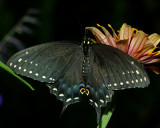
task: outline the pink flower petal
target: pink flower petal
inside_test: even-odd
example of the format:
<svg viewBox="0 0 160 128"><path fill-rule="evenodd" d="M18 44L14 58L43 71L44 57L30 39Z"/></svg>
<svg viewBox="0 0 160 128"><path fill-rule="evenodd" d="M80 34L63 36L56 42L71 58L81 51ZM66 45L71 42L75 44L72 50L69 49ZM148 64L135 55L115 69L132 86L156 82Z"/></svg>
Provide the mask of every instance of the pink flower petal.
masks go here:
<svg viewBox="0 0 160 128"><path fill-rule="evenodd" d="M110 24L107 25L111 28L113 35L115 41L119 40L119 39L114 30Z"/></svg>
<svg viewBox="0 0 160 128"><path fill-rule="evenodd" d="M150 43L145 45L143 46L145 47L143 47L136 52L133 57L138 60L143 56L149 52L150 50L154 48L154 45ZM142 62L142 59L141 60Z"/></svg>
<svg viewBox="0 0 160 128"><path fill-rule="evenodd" d="M112 46L116 47L116 44L114 40L113 39L113 38L106 28L98 24L96 25L101 28L103 31L106 37L108 43L109 41L111 45ZM113 29L112 31L114 31Z"/></svg>
<svg viewBox="0 0 160 128"><path fill-rule="evenodd" d="M128 51L129 42L130 42L133 32L133 29L130 27L132 26L130 26L125 23L124 23L121 28L119 32L119 36L120 40L128 40L126 41L128 42L125 41L125 44L124 42L122 47L121 45L121 48L118 48L127 53Z"/></svg>
<svg viewBox="0 0 160 128"><path fill-rule="evenodd" d="M149 38L149 42L147 43L151 43L155 46L157 46L159 44L160 40L160 35L159 35L155 33L151 34L148 38Z"/></svg>
<svg viewBox="0 0 160 128"><path fill-rule="evenodd" d="M133 31L133 30L130 25L128 25L125 23L124 23L121 28L119 34L120 36L120 40L124 39L128 39L129 43L131 38L132 37Z"/></svg>
<svg viewBox="0 0 160 128"><path fill-rule="evenodd" d="M141 56L138 60L142 62L143 61L147 60L148 59L152 57L149 55L143 55L145 56Z"/></svg>
<svg viewBox="0 0 160 128"><path fill-rule="evenodd" d="M151 64L156 63L160 63L160 59L153 59L147 62L144 63L146 64Z"/></svg>
<svg viewBox="0 0 160 128"><path fill-rule="evenodd" d="M104 34L98 29L95 27L86 27L87 30L90 30L98 42L99 42L104 44L104 39L106 38Z"/></svg>
<svg viewBox="0 0 160 128"><path fill-rule="evenodd" d="M143 47L145 43L148 39L148 35L141 31L137 34L135 35L137 36L133 37L133 39L131 41L129 48L128 54L133 57L136 52L140 49L142 48L142 45Z"/></svg>
<svg viewBox="0 0 160 128"><path fill-rule="evenodd" d="M108 31L108 35L106 36L98 29L95 27L86 27L86 29L91 31L98 42L99 43L105 44L113 46L115 46L114 39L113 41L112 37ZM108 30L104 31L107 32L107 31Z"/></svg>

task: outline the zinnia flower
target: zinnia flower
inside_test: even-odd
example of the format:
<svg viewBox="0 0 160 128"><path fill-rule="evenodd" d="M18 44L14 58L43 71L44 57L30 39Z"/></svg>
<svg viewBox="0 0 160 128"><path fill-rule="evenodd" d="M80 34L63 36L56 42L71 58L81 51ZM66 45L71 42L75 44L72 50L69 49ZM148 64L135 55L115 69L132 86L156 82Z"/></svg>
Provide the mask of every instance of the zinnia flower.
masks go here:
<svg viewBox="0 0 160 128"><path fill-rule="evenodd" d="M156 66L155 65L155 64L160 62L160 58L157 58L160 56L160 52L158 47L157 46L160 41L160 35L154 33L150 35L147 34L140 30L140 31L136 29L131 27L131 26L124 23L118 32L119 32L118 37L116 34L114 30L109 23L109 25L108 25L111 29L113 33L113 36L110 34L106 28L98 24L97 26L101 28L103 32L101 32L98 28L94 27L86 27L86 29L90 30L93 34L95 38L97 43L101 43L103 44L110 45L119 49L126 53L144 65L144 67L148 68L155 72L155 73L159 74L160 72Z"/></svg>

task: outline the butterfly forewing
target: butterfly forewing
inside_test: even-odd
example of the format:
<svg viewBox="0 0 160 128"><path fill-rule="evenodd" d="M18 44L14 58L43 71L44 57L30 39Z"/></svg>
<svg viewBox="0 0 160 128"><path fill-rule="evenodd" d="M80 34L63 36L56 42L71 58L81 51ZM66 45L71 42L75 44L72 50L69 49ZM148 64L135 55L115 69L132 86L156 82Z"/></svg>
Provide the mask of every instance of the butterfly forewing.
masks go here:
<svg viewBox="0 0 160 128"><path fill-rule="evenodd" d="M81 50L80 44L79 46L78 43L69 41L71 42L56 42L43 44L32 47L21 51L12 56L7 63L12 70L18 74L26 76L42 82L53 83L59 79L65 72L79 55Z"/></svg>
<svg viewBox="0 0 160 128"><path fill-rule="evenodd" d="M91 51L94 56L93 62L89 62L92 63L96 63L97 68L99 69L99 73L103 79L103 81L107 88L111 90L119 90L129 88L141 87L145 87L149 85L150 81L149 82L149 78L145 70L141 64L127 54L121 51L120 50L110 46L108 45L96 44L91 47Z"/></svg>

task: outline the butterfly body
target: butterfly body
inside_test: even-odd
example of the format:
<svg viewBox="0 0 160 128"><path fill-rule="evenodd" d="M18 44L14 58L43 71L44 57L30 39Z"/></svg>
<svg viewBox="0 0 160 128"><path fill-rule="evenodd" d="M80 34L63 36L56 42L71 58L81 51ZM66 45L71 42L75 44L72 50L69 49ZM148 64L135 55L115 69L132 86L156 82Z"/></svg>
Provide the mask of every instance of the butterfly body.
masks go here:
<svg viewBox="0 0 160 128"><path fill-rule="evenodd" d="M89 102L96 110L97 114L97 121L99 124L101 112L101 107L105 107L107 103L111 101L114 90L120 90L129 88L142 87L147 87L150 81L147 74L143 68L141 64L125 53L113 47L107 45L101 44L96 44L89 40L90 39L85 39L81 44L77 42L67 41L60 41L38 45L21 51L12 56L7 63L12 70L17 73L45 83L50 88L50 92L55 95L58 99L63 101L63 112L67 107L68 105L81 101L81 96L85 94L88 96Z"/></svg>

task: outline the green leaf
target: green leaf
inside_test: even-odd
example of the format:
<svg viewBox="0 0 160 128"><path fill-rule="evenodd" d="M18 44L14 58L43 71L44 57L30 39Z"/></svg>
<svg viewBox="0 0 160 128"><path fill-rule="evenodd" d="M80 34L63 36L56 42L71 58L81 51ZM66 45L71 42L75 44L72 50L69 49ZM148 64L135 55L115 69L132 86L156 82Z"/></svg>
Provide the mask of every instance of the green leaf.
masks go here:
<svg viewBox="0 0 160 128"><path fill-rule="evenodd" d="M98 128L106 128L114 111L114 107L111 105L110 105L107 107L106 108L102 116L100 124L96 127Z"/></svg>
<svg viewBox="0 0 160 128"><path fill-rule="evenodd" d="M32 90L34 90L34 88L27 82L19 76L12 71L9 67L0 61L0 67L11 74L15 77L19 79L19 80L25 84Z"/></svg>

